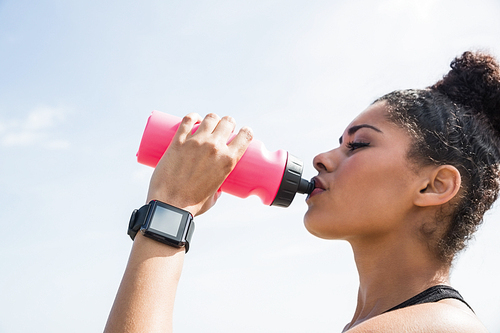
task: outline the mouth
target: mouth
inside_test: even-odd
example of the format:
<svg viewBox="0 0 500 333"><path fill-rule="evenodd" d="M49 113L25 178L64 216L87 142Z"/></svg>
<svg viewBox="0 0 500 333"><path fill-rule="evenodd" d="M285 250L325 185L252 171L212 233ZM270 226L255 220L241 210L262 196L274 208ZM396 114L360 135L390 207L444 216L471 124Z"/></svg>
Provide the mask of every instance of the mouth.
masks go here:
<svg viewBox="0 0 500 333"><path fill-rule="evenodd" d="M310 193L306 200L306 201L312 197L326 191L325 187L321 181L318 177L314 177L312 180L314 187L313 191Z"/></svg>

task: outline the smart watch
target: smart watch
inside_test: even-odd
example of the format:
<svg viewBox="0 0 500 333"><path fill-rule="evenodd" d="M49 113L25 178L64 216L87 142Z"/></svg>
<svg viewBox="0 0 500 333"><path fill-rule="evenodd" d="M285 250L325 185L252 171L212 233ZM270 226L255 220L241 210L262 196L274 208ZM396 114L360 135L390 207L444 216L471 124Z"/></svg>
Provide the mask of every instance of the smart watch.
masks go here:
<svg viewBox="0 0 500 333"><path fill-rule="evenodd" d="M186 254L188 252L191 239L195 227L193 217L189 212L159 201L153 200L139 209L134 210L131 216L128 229L128 235L134 240L136 235L139 230L147 237L168 245L180 248L185 247Z"/></svg>

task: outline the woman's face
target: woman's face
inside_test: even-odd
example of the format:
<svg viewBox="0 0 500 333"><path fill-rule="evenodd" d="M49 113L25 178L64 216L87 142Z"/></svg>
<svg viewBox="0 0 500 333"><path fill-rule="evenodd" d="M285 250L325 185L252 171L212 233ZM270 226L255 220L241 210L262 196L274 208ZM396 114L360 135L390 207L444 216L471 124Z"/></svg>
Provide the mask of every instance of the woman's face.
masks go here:
<svg viewBox="0 0 500 333"><path fill-rule="evenodd" d="M413 200L415 193L422 184L407 158L407 152L410 145L410 138L404 130L387 120L385 102L379 102L369 107L356 118L347 128L340 139L340 147L318 155L313 160L314 166L319 173L316 179L316 188L307 200L308 210L304 218L305 225L309 232L319 237L327 239L344 239L349 240L356 237L373 237L393 232L403 227L405 218L414 209Z"/></svg>

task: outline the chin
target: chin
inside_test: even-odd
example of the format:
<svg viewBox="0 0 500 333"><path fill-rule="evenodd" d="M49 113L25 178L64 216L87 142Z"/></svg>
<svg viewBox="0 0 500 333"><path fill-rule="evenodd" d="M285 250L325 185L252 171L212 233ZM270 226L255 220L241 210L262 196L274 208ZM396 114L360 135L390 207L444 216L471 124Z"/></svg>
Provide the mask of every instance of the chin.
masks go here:
<svg viewBox="0 0 500 333"><path fill-rule="evenodd" d="M311 234L319 238L327 240L338 239L342 239L342 230L336 230L333 226L339 221L332 221L322 216L324 218L320 218L320 216L314 216L310 210L304 215L304 225L307 231Z"/></svg>
<svg viewBox="0 0 500 333"><path fill-rule="evenodd" d="M307 231L311 234L319 238L326 239L331 239L331 237L324 237L326 236L324 230L323 232L315 222L311 219L307 217L307 213L306 216L304 218L304 225Z"/></svg>

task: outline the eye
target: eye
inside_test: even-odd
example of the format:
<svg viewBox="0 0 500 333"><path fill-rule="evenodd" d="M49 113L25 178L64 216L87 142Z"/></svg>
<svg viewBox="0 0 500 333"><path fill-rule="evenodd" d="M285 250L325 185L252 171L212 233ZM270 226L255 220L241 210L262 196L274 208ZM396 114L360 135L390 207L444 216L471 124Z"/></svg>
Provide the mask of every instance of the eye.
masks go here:
<svg viewBox="0 0 500 333"><path fill-rule="evenodd" d="M354 151L357 149L369 146L371 144L368 142L348 142L346 145L350 152Z"/></svg>

